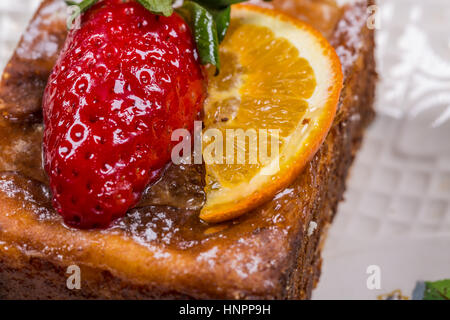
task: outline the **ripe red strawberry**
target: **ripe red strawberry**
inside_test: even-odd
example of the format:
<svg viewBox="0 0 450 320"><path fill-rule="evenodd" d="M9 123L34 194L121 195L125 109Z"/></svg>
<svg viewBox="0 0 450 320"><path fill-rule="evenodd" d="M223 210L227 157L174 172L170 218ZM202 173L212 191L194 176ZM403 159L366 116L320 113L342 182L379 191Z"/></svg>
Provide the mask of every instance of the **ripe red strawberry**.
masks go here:
<svg viewBox="0 0 450 320"><path fill-rule="evenodd" d="M107 227L113 219L122 216L139 201L145 187L157 178L160 171L170 159L172 146L171 131L180 128L192 129L203 103L205 94L204 78L190 30L184 20L175 13L169 17L154 15L135 1L106 0L98 3L83 15L80 29L71 31L47 84L43 102L45 128L44 137L45 168L49 176L54 206L68 225L82 228Z"/></svg>

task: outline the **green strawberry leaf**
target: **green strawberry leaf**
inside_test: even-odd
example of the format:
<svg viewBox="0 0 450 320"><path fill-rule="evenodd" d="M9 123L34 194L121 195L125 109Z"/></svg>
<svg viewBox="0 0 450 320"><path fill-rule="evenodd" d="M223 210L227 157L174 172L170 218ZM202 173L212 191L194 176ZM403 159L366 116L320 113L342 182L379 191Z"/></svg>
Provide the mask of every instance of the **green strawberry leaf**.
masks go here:
<svg viewBox="0 0 450 320"><path fill-rule="evenodd" d="M213 64L216 68L216 74L220 72L219 49L219 45L223 40L230 25L231 9L231 5L238 3L248 1L246 0L194 0L190 1L184 1L183 5L176 10L186 21L190 26L193 33L200 59L202 64ZM173 0L136 0L143 6L152 13L167 16L173 15ZM84 12L100 0L84 0L80 1L66 0L67 5L77 5L80 9L80 13ZM74 15L71 19L75 19L78 15ZM263 0L267 2L272 0Z"/></svg>
<svg viewBox="0 0 450 320"><path fill-rule="evenodd" d="M446 280L437 281L433 282L425 282L425 290L423 298L423 300L450 300L450 279L446 279Z"/></svg>
<svg viewBox="0 0 450 320"><path fill-rule="evenodd" d="M98 2L100 0L84 0L80 2L73 1L69 0L65 0L66 4L70 6L77 6L81 9L80 10L81 13L86 11L87 10L92 6Z"/></svg>
<svg viewBox="0 0 450 320"><path fill-rule="evenodd" d="M173 0L137 0L140 4L144 6L147 10L151 11L152 13L159 14L166 16L171 16L173 12L172 1Z"/></svg>
<svg viewBox="0 0 450 320"><path fill-rule="evenodd" d="M213 16L209 11L199 4L192 1L185 1L184 3L177 11L185 20L190 26L193 33L200 59L202 64L211 64L216 66L216 73L218 73L220 69L219 54L219 43L216 24Z"/></svg>

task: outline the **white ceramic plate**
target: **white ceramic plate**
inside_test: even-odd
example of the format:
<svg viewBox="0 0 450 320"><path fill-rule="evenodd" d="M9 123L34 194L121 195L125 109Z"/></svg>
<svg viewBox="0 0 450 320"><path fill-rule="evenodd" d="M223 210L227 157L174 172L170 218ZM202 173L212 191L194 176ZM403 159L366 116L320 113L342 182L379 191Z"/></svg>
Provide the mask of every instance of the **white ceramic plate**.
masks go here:
<svg viewBox="0 0 450 320"><path fill-rule="evenodd" d="M377 31L377 56L380 81L378 88L376 108L379 116L368 132L361 151L358 155L350 176L344 202L340 205L338 214L328 237L323 254L323 273L318 287L314 293L314 299L373 299L397 289L401 290L404 296L410 296L417 280L438 280L450 277L450 2L446 0L379 0L380 27ZM366 280L374 274L372 269L367 273L368 266L375 266L380 275L380 288L368 288Z"/></svg>

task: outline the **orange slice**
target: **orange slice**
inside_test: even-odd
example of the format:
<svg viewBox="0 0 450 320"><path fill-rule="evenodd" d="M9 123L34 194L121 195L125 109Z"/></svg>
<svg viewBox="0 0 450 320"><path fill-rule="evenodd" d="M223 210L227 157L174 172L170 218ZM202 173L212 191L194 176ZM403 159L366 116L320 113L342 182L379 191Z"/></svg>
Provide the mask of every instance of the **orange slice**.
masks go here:
<svg viewBox="0 0 450 320"><path fill-rule="evenodd" d="M232 9L232 18L229 31L220 49L222 68L220 75L215 77L210 69L209 96L205 105L203 145L203 155L206 165L206 188L207 200L199 217L208 222L220 222L234 218L262 204L291 183L317 151L327 135L335 115L343 80L340 62L333 48L321 34L309 25L276 11L251 5L234 5Z"/></svg>

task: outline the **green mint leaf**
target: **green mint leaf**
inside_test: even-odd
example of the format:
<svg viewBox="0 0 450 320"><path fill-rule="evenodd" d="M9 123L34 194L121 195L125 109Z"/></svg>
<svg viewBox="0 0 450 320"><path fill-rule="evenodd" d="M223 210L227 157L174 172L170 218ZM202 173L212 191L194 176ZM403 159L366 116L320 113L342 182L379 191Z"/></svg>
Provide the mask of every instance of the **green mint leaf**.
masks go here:
<svg viewBox="0 0 450 320"><path fill-rule="evenodd" d="M227 32L228 28L230 24L231 11L231 7L229 6L224 9L218 10L211 9L209 10L213 16L217 29L217 34L219 43L221 43L223 40Z"/></svg>
<svg viewBox="0 0 450 320"><path fill-rule="evenodd" d="M423 298L423 300L450 300L450 279L446 279L446 280L437 281L433 282L425 282L425 290Z"/></svg>
<svg viewBox="0 0 450 320"><path fill-rule="evenodd" d="M140 4L144 6L147 10L151 11L152 13L159 14L166 16L171 16L173 12L172 1L173 0L137 0Z"/></svg>
<svg viewBox="0 0 450 320"><path fill-rule="evenodd" d="M190 1L185 1L183 5L177 11L185 20L190 25L197 47L200 58L201 64L211 64L216 66L216 73L218 73L220 69L219 54L219 44L216 24L213 15L205 8L197 3Z"/></svg>
<svg viewBox="0 0 450 320"><path fill-rule="evenodd" d="M230 22L231 5L248 1L246 0L193 0L198 3L207 9L214 17L217 28L218 37L221 44L225 36L229 26ZM272 0L263 0L267 2Z"/></svg>

